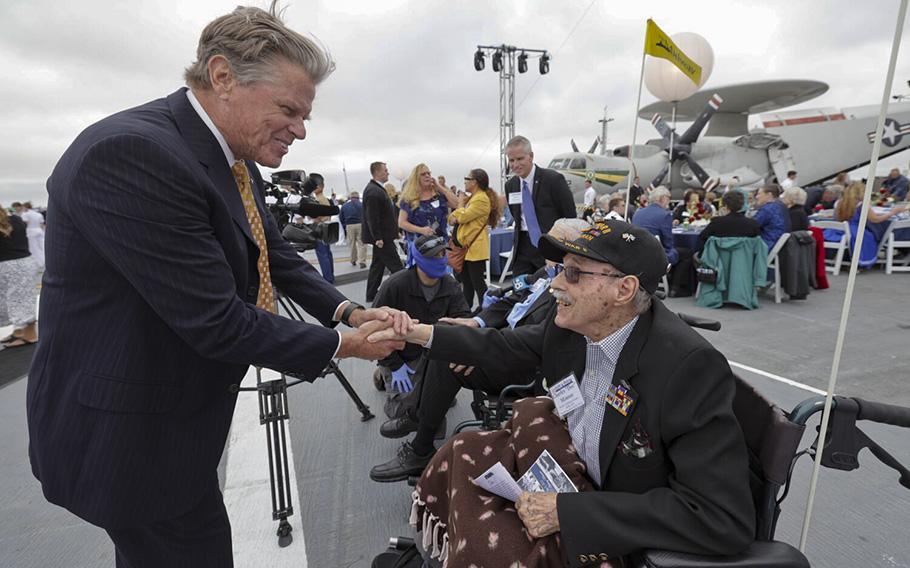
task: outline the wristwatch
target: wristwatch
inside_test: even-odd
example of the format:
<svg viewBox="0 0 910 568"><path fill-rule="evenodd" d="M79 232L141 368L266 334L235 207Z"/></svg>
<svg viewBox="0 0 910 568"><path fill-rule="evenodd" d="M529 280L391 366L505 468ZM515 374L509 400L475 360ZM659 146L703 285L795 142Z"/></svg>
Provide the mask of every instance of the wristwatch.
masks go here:
<svg viewBox="0 0 910 568"><path fill-rule="evenodd" d="M349 327L353 327L349 322L349 318L354 311L358 309L366 309L361 305L350 301L344 309L340 317L340 321Z"/></svg>

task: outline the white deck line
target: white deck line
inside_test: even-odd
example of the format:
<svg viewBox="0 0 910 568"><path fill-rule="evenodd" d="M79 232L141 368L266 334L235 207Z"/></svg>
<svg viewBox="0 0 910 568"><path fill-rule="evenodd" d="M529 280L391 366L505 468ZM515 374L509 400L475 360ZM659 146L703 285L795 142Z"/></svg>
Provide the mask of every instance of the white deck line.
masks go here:
<svg viewBox="0 0 910 568"><path fill-rule="evenodd" d="M291 482L291 502L295 513L288 519L292 526L293 541L288 547L279 548L276 535L278 522L271 519L271 497L265 429L259 422L258 396L256 392L241 392L238 396L231 432L228 442L224 499L231 522L235 568L260 568L264 566L271 568L307 568L306 548L300 513L297 481L290 437L290 429L286 427L289 474ZM243 386L256 386L256 370L251 367L243 381ZM278 372L263 369L263 380L278 379Z"/></svg>
<svg viewBox="0 0 910 568"><path fill-rule="evenodd" d="M732 361L727 361L730 365L767 378L819 395L825 396L827 392L798 382L793 380L758 369Z"/></svg>

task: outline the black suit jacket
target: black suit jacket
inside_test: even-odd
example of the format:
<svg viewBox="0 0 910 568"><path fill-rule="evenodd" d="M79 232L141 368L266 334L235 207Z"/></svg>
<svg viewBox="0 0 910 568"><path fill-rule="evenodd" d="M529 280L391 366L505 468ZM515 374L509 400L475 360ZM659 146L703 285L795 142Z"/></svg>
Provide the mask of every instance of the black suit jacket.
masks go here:
<svg viewBox="0 0 910 568"><path fill-rule="evenodd" d="M324 327L298 322L257 309L259 251L253 239L236 184L222 150L181 89L169 96L107 118L81 132L59 161L48 181L47 265L41 297L42 335L28 378L27 406L31 464L47 499L104 528L130 526L176 516L194 507L213 483L230 426L236 397L229 387L239 382L251 364L316 376L330 360L338 345L338 333ZM255 186L255 200L264 223L272 281L326 326L344 297L330 285L282 239L264 204L257 168L248 162Z"/></svg>
<svg viewBox="0 0 910 568"><path fill-rule="evenodd" d="M709 237L752 237L761 235L761 228L758 222L746 216L740 212L733 212L725 215L713 217L709 223L702 231L699 235L699 250L701 250Z"/></svg>
<svg viewBox="0 0 910 568"><path fill-rule="evenodd" d="M723 356L655 298L651 310L641 315L621 353L613 379L614 385L626 379L638 395L628 417L607 407L600 438L601 491L559 494L557 503L563 550L571 566L599 563L600 553L615 558L646 547L705 554L733 554L745 548L754 538L755 514L750 490L747 452L742 433L732 410L734 376ZM482 366L487 373L540 365L550 385L572 372L580 379L584 374L586 349L584 337L554 325L555 308L546 322L512 330L474 329L458 326L435 326L430 358ZM654 452L642 458L624 454L617 446L631 437L635 428L643 429L650 437Z"/></svg>
<svg viewBox="0 0 910 568"><path fill-rule="evenodd" d="M577 216L575 205L572 194L564 177L556 171L543 168L535 165L535 173L531 190L532 198L541 232L545 234L549 231L556 220L562 218L573 218ZM518 241L518 237L522 226L522 213L520 204L509 204L509 208L515 221L515 226L513 250ZM521 193L521 181L518 176L514 176L505 184L506 202L510 203L510 194Z"/></svg>
<svg viewBox="0 0 910 568"><path fill-rule="evenodd" d="M372 244L379 239L388 243L398 238L398 216L396 207L382 186L376 181L371 179L366 186L362 195L363 206L362 241L366 244Z"/></svg>

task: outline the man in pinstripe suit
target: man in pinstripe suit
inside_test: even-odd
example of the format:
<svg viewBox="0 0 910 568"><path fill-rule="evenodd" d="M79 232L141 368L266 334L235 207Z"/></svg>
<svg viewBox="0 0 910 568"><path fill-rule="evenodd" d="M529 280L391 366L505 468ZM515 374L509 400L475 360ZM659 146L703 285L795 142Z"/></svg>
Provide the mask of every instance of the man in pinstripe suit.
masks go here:
<svg viewBox="0 0 910 568"><path fill-rule="evenodd" d="M313 41L285 27L273 10L241 7L207 25L200 40L196 61L185 72L188 89L106 118L82 132L60 160L48 181L49 227L42 299L42 337L29 376L27 403L31 464L48 500L107 530L115 545L118 567L232 566L230 528L215 472L228 434L236 397L233 389L251 364L316 376L333 357L381 358L404 343L368 344L364 337L379 328L410 328L410 319L395 310L365 310L351 303L284 243L263 203L257 164L277 168L294 139L303 139L317 84L332 71L334 63ZM324 325L295 322L274 314L273 283ZM330 329L338 320L359 329L342 333Z"/></svg>

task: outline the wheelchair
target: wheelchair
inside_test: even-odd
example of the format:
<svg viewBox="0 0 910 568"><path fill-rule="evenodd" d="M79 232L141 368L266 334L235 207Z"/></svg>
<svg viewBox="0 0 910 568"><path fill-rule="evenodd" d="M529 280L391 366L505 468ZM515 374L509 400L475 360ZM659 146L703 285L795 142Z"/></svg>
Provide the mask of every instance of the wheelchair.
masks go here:
<svg viewBox="0 0 910 568"><path fill-rule="evenodd" d="M660 550L645 550L634 556L631 566L635 568L810 568L809 560L799 551L789 544L773 539L782 504L788 495L795 464L803 455L820 461L823 467L849 472L859 468L858 454L865 447L882 463L899 472L899 484L910 490L910 471L858 427L857 422L863 420L910 429L910 408L868 401L858 398L835 396L832 401L828 432L824 446L819 452L818 437L805 449L799 449L808 420L824 408L825 397L817 396L806 399L798 404L788 413L768 400L746 381L736 376L736 390L732 407L742 429L749 455L750 485L756 512L756 539L745 551L733 556L707 556ZM716 331L720 329L720 322L678 314L689 326ZM390 551L406 549L413 541L409 539L391 539ZM424 568L441 568L441 564L420 551Z"/></svg>

